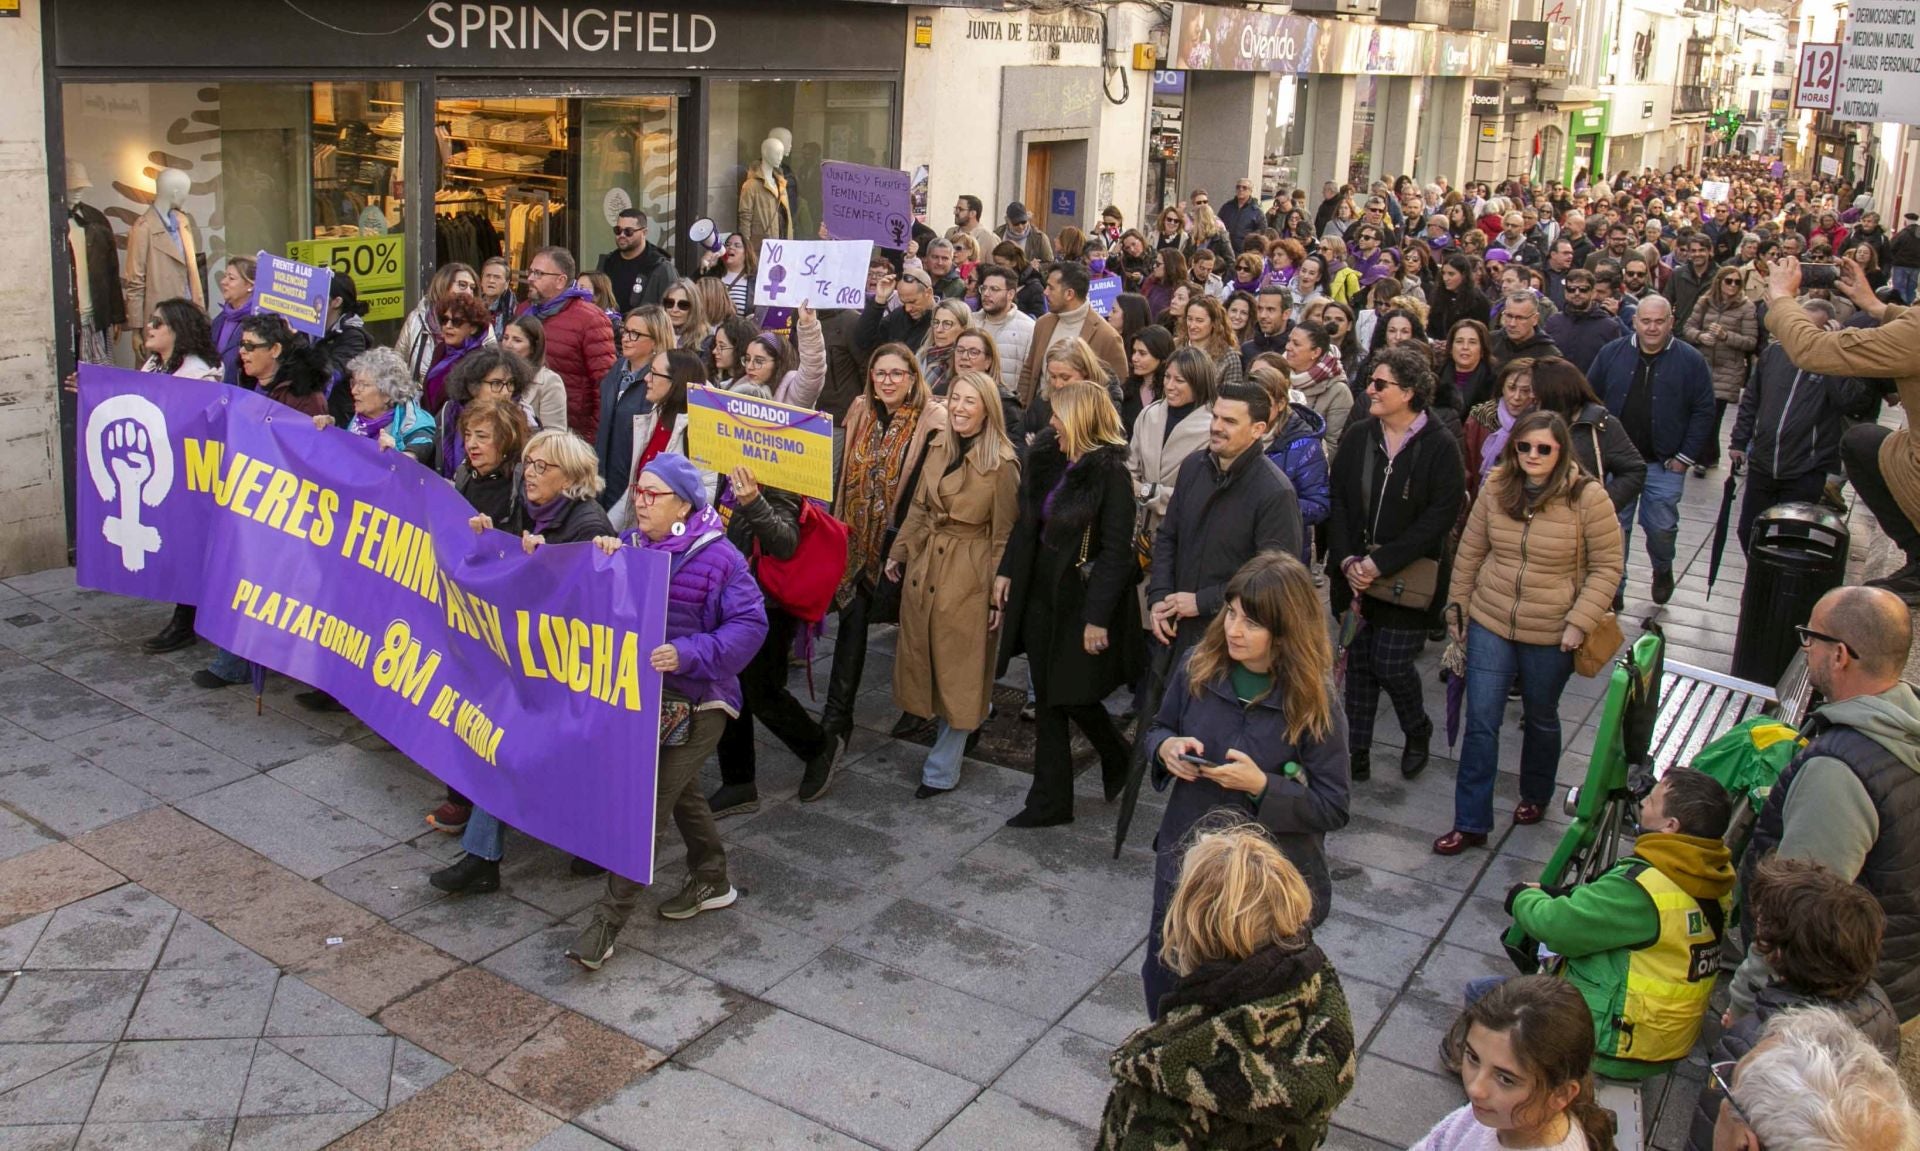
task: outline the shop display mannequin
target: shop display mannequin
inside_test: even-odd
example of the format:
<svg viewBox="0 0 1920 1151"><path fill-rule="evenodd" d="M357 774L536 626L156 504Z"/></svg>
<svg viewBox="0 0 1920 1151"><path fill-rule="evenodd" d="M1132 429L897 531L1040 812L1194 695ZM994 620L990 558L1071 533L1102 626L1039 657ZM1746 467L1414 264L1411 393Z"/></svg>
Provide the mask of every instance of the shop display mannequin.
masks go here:
<svg viewBox="0 0 1920 1151"><path fill-rule="evenodd" d="M75 160L67 160L68 250L72 275L77 361L92 363L111 363L111 347L127 319L113 230L107 217L97 208L84 202L83 193L93 186L83 166Z"/></svg>
<svg viewBox="0 0 1920 1151"><path fill-rule="evenodd" d="M193 222L182 208L191 184L186 173L176 169L164 169L157 176L153 205L135 222L129 234L125 275L125 313L134 331L136 360L144 358L144 323L151 305L165 299L184 296L205 307L205 297L198 259L200 247Z"/></svg>
<svg viewBox="0 0 1920 1151"><path fill-rule="evenodd" d="M788 182L781 169L787 150L777 137L771 135L761 143L761 159L751 166L740 190L738 212L738 228L745 236L750 250L757 252L761 241L768 238L789 239L793 237L793 224Z"/></svg>

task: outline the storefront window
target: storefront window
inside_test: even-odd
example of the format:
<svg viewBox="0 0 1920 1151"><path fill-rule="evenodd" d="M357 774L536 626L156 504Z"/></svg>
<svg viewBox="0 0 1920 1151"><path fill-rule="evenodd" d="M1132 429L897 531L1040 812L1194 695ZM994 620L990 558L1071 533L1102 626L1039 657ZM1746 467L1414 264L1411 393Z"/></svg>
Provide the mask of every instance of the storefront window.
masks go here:
<svg viewBox="0 0 1920 1151"><path fill-rule="evenodd" d="M761 161L765 140L782 140L783 178L787 186L790 235L796 238L815 238L821 220L820 165L825 159L888 167L894 165L892 111L895 85L889 81L717 81L709 85L708 136L705 214L724 232L739 230L742 187Z"/></svg>
<svg viewBox="0 0 1920 1151"><path fill-rule="evenodd" d="M1353 187L1365 189L1370 185L1373 160L1378 82L1372 75L1361 75L1354 78L1354 108L1352 126L1352 155L1349 168L1349 180Z"/></svg>
<svg viewBox="0 0 1920 1151"><path fill-rule="evenodd" d="M409 264L404 243L408 198L404 180L407 112L416 87L402 82L322 83L77 83L63 86L65 152L75 178L82 172L91 186L70 194L102 214L111 227L129 300L147 309L164 297L188 292L217 311L219 275L230 257L267 250L352 272L376 339L391 339L403 314ZM148 267L131 267L129 239L138 228L144 242L162 224L152 210L163 170L183 172L186 193L177 207L192 224L187 237L164 246L142 242ZM134 351L124 336L112 358L131 366ZM88 291L89 312L105 314ZM130 329L146 317L128 315ZM193 268L184 264L190 244Z"/></svg>

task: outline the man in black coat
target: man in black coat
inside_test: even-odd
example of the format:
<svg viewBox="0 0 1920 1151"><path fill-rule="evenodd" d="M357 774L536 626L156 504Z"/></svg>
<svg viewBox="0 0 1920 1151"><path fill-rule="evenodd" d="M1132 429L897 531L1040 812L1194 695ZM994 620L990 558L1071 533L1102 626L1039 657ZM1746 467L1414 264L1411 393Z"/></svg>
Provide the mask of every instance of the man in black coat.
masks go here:
<svg viewBox="0 0 1920 1151"><path fill-rule="evenodd" d="M1299 555L1303 530L1296 494L1288 478L1258 450L1273 415L1267 392L1253 384L1234 384L1222 388L1213 403L1208 450L1195 452L1181 464L1167 511L1156 532L1147 594L1153 632L1175 660L1200 637L1223 605L1226 585L1243 564L1261 552L1276 549Z"/></svg>
<svg viewBox="0 0 1920 1151"><path fill-rule="evenodd" d="M1566 302L1562 310L1545 321L1544 332L1564 357L1584 374L1588 372L1600 349L1626 334L1617 316L1594 303L1596 279L1592 272L1576 268L1566 275L1563 286Z"/></svg>
<svg viewBox="0 0 1920 1151"><path fill-rule="evenodd" d="M1522 356L1536 358L1561 354L1555 342L1540 330L1542 308L1539 298L1529 291L1522 290L1509 293L1504 299L1499 318L1500 331L1493 336L1487 357L1496 375L1511 360Z"/></svg>
<svg viewBox="0 0 1920 1151"><path fill-rule="evenodd" d="M898 276L887 275L881 279L861 318L855 345L863 359L884 343L897 342L918 350L931 325L931 309L936 297L931 280L924 271L917 268L907 268ZM889 311L888 304L896 296L900 306Z"/></svg>

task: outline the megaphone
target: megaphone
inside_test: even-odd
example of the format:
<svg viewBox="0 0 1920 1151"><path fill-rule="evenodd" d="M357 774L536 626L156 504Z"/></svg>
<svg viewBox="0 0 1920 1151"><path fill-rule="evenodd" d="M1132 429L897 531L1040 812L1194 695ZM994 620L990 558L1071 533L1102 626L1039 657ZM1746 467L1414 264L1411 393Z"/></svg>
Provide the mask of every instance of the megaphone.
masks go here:
<svg viewBox="0 0 1920 1151"><path fill-rule="evenodd" d="M690 227L687 234L690 240L712 252L720 252L724 246L724 238L712 219L703 217L695 221Z"/></svg>

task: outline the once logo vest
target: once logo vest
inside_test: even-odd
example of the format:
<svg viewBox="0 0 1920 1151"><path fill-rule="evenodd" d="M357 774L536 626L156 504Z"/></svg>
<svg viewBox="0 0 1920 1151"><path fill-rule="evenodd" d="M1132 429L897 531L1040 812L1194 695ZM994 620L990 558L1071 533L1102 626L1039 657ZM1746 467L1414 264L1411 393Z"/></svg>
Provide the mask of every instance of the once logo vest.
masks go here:
<svg viewBox="0 0 1920 1151"><path fill-rule="evenodd" d="M1843 761L1865 788L1878 817L1880 833L1854 880L1876 898L1886 915L1887 924L1876 976L1903 1022L1920 1015L1920 833L1920 776L1877 741L1849 727L1824 725L1816 716L1816 733L1808 746L1782 772L1759 815L1746 859L1748 867L1778 847L1783 835L1785 802L1803 764L1815 756Z"/></svg>
<svg viewBox="0 0 1920 1151"><path fill-rule="evenodd" d="M1602 1054L1649 1063L1666 1063L1687 1057L1696 1042L1718 972L1720 941L1730 900L1700 900L1688 894L1655 867L1641 863L1628 876L1646 891L1658 913L1659 935L1653 943L1629 953L1621 1011L1613 1022L1612 1049Z"/></svg>

